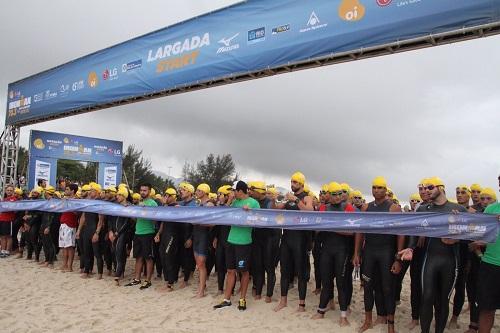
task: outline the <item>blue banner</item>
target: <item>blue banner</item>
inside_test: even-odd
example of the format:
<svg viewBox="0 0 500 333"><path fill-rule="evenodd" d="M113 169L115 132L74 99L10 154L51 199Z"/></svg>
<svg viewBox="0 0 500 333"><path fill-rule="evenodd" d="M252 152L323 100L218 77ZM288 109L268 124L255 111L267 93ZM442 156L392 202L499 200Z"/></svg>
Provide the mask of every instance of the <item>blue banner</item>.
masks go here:
<svg viewBox="0 0 500 333"><path fill-rule="evenodd" d="M252 227L304 230L339 231L362 233L397 234L401 235L474 240L481 240L494 243L498 233L498 217L493 215L464 213L458 214L432 213L388 213L360 212L345 213L341 212L316 212L256 209L247 211L239 208L203 207L154 207L132 206L125 207L118 204L94 200L53 200L46 200L11 202L0 202L0 212L24 210L34 210L56 212L79 211L96 213L113 216L126 216L134 218L145 218L157 221L170 221L209 225L236 225Z"/></svg>
<svg viewBox="0 0 500 333"><path fill-rule="evenodd" d="M59 159L73 160L99 163L98 183L105 187L110 186L115 186L121 182L122 168L123 142L58 133L32 130L30 136L28 178L28 187L32 189L39 179L45 179L49 184L54 185L56 181L57 161Z"/></svg>
<svg viewBox="0 0 500 333"><path fill-rule="evenodd" d="M499 21L500 17L500 0L285 0L250 0L185 21L94 53L22 80L9 84L6 120L7 125L21 125L78 112L84 112L117 102L132 99L204 82L290 65L336 53L350 51Z"/></svg>

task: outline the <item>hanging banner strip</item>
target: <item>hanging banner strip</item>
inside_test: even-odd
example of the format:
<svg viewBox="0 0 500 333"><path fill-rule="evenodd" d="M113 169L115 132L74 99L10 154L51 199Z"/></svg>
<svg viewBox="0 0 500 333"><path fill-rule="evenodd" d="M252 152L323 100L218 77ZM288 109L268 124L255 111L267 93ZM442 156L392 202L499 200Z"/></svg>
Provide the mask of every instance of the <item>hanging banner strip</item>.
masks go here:
<svg viewBox="0 0 500 333"><path fill-rule="evenodd" d="M196 224L211 225L233 225L264 228L273 228L303 230L332 231L343 231L361 233L372 233L435 237L495 242L498 232L498 217L493 215L464 213L458 214L432 213L390 213L356 212L351 213L335 212L318 212L271 210L264 210L260 209L247 211L238 208L206 207L154 207L132 206L125 207L119 204L92 200L76 200L72 199L64 200L53 199L47 201L41 200L10 202L0 202L0 212L10 211L31 210L58 212L78 211L96 213L113 216L127 216L133 218L144 218L156 221L171 221Z"/></svg>

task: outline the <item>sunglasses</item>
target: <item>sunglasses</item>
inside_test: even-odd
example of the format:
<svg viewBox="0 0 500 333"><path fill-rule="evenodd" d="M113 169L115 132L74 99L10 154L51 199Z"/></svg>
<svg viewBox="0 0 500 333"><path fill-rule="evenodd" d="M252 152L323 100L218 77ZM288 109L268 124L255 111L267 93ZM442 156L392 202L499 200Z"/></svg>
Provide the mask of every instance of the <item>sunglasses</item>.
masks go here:
<svg viewBox="0 0 500 333"><path fill-rule="evenodd" d="M473 190L470 192L479 194L482 192L477 190Z"/></svg>
<svg viewBox="0 0 500 333"><path fill-rule="evenodd" d="M418 203L421 201L417 200L412 200L410 202L414 203Z"/></svg>
<svg viewBox="0 0 500 333"><path fill-rule="evenodd" d="M375 190L381 190L386 188L382 186L381 186L372 186L372 189Z"/></svg>
<svg viewBox="0 0 500 333"><path fill-rule="evenodd" d="M363 198L361 197L353 197L353 199L361 200Z"/></svg>
<svg viewBox="0 0 500 333"><path fill-rule="evenodd" d="M323 195L329 193L326 191L320 191L320 194Z"/></svg>
<svg viewBox="0 0 500 333"><path fill-rule="evenodd" d="M340 192L331 192L329 193L333 196L340 196L344 193Z"/></svg>
<svg viewBox="0 0 500 333"><path fill-rule="evenodd" d="M467 193L467 191L461 191L457 190L456 193L457 194L462 194L463 195Z"/></svg>
<svg viewBox="0 0 500 333"><path fill-rule="evenodd" d="M435 189L437 187L433 185L427 185L429 186L424 186L423 189L425 190L429 190L431 191Z"/></svg>
<svg viewBox="0 0 500 333"><path fill-rule="evenodd" d="M342 194L343 193L345 194L349 192L346 190L342 190Z"/></svg>
<svg viewBox="0 0 500 333"><path fill-rule="evenodd" d="M484 200L491 201L492 199L492 197L481 197L480 200Z"/></svg>

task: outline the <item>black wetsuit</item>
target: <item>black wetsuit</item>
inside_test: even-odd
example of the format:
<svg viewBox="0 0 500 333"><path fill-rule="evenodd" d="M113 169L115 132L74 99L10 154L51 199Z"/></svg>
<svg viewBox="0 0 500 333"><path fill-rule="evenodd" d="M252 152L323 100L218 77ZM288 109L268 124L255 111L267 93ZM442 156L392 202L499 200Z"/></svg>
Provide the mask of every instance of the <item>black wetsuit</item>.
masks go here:
<svg viewBox="0 0 500 333"><path fill-rule="evenodd" d="M310 231L284 229L283 232L280 248L280 265L281 277L280 281L281 287L281 296L284 297L288 295L289 286L295 272L298 278L298 284L299 300L305 300L307 291L307 266L309 266L308 257L308 251L311 235ZM299 210L298 205L294 202L287 202L285 206L285 210ZM302 200L308 195L303 192L295 196L300 200Z"/></svg>
<svg viewBox="0 0 500 333"><path fill-rule="evenodd" d="M222 292L224 291L224 284L225 278L227 271L225 255L228 244L227 240L231 226L222 225L214 226L214 232L217 239L216 256L216 265L218 286L218 290Z"/></svg>
<svg viewBox="0 0 500 333"><path fill-rule="evenodd" d="M281 229L263 228L253 228L252 243L252 262L251 269L256 295L261 296L266 273L267 275L267 280L266 284L267 288L266 293L266 297L272 297L276 281L275 265L279 250L279 242L281 233ZM263 200L259 200L260 209L267 209L271 208L271 200L264 198Z"/></svg>
<svg viewBox="0 0 500 333"><path fill-rule="evenodd" d="M108 229L115 234L115 238L112 244L111 249L113 257L115 261L115 272L114 277L119 278L124 275L127 257L127 252L126 245L130 236L129 232L132 228L132 222L130 218L126 217L109 216L107 220L108 224Z"/></svg>
<svg viewBox="0 0 500 333"><path fill-rule="evenodd" d="M40 226L41 222L42 212L38 211L30 211L26 214L32 216L26 221L30 228L28 237L27 248L27 259L31 259L34 252L35 255L35 261L39 261L40 254L42 246L39 231L40 233Z"/></svg>
<svg viewBox="0 0 500 333"><path fill-rule="evenodd" d="M362 276L364 283L364 297L365 311L370 313L373 309L374 299L373 295L378 285L381 288L384 312L388 315L394 315L395 311L395 275L390 271L395 259L394 257L397 251L397 235L375 234L366 234L365 236L365 246L363 252L363 269ZM391 200L387 200L378 205L374 201L368 204L367 212L389 212L393 204Z"/></svg>
<svg viewBox="0 0 500 333"><path fill-rule="evenodd" d="M181 223L180 229L181 231L181 237L179 237L179 242L178 261L183 272L184 276L184 281L187 282L192 272L194 272L195 266L194 256L193 251L193 245L189 248L185 248L185 241L192 239L193 229L193 225L189 223ZM197 205L193 198L189 201L180 201L179 204L181 206L185 206L192 207Z"/></svg>
<svg viewBox="0 0 500 333"><path fill-rule="evenodd" d="M445 329L449 313L449 299L453 290L457 277L460 263L459 260L459 243L448 245L444 243L438 238L433 238L427 237L424 246L424 256L422 268L422 293L420 317L421 333L429 333L434 309L435 323L435 333L442 333ZM463 206L446 201L446 203L440 206L432 204L421 205L417 211L422 212L451 213L452 209L463 213L467 211Z"/></svg>
<svg viewBox="0 0 500 333"><path fill-rule="evenodd" d="M104 260L103 259L103 247L104 239L102 231L100 232L98 241L94 243L92 240L94 234L95 234L97 226L99 219L99 215L96 213L91 213L85 212L85 224L82 232L83 234L82 240L83 254L85 259L84 264L85 268L84 269L87 274L91 272L93 268L93 262L92 258L95 257L97 265L98 275L103 273Z"/></svg>
<svg viewBox="0 0 500 333"><path fill-rule="evenodd" d="M56 257L56 248L55 248L51 231L55 227L51 225L56 224L55 218L55 214L48 212L43 212L41 216L40 232L45 258L45 262L52 265ZM48 228L48 233L46 234L45 232Z"/></svg>
<svg viewBox="0 0 500 333"><path fill-rule="evenodd" d="M163 226L162 232L160 236L159 251L163 273L164 281L171 285L178 280L179 264L178 255L180 242L179 241L181 234L181 224L176 222L162 222ZM168 206L175 206L178 204L174 203Z"/></svg>
<svg viewBox="0 0 500 333"><path fill-rule="evenodd" d="M333 282L334 276L336 281L338 294L338 300L341 311L347 311L349 298L348 297L346 283L347 281L346 276L348 273L347 266L352 256L352 236L344 235L334 232L323 231L319 233L318 237L322 244L320 260L320 266L322 286L318 311L323 314L326 311L328 303L333 297ZM327 211L337 211L341 212L345 211L346 203L332 204L327 205Z"/></svg>

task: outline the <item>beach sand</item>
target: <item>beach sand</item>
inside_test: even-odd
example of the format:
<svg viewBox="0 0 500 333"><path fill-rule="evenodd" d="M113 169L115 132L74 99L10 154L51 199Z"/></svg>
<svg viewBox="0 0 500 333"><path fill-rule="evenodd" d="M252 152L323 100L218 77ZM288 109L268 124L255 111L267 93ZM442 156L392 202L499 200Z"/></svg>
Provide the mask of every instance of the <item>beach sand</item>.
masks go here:
<svg viewBox="0 0 500 333"><path fill-rule="evenodd" d="M316 312L319 296L313 295L314 284L312 280L308 285L307 305L305 313L296 313L298 296L296 287L291 290L289 296L289 306L277 313L273 311L279 296L279 283L275 290L274 302L268 305L264 300L254 301L251 295L247 298L247 311L239 312L236 306L238 297L233 297L233 307L215 311L211 307L221 301L221 297L216 295L217 288L216 277L213 273L208 283L208 295L201 299L193 299L197 285L194 281L187 288L168 293L161 293L154 289L162 285L162 281L157 279L153 280L153 287L143 291L139 290L138 286L131 287L115 286L112 278L106 277L102 280L80 278L78 273L63 273L57 270L41 267L30 260L10 258L0 260L0 289L2 293L2 299L0 303L0 332L230 332L330 332L349 333L356 332L363 320L363 295L359 288L359 281L355 281L350 327L340 327L337 323L339 316L338 304L335 311L328 311L324 320L313 320L309 318ZM404 281L401 305L397 307L396 328L398 332L420 332L419 327L409 331L406 327L410 320L409 283L409 272ZM467 329L469 316L466 303L459 321L461 328L457 330L447 330L447 332L463 332ZM128 259L126 281L131 278L133 260ZM367 332L374 333L387 331L387 326L379 325ZM496 325L492 332L500 332L500 312L496 317ZM76 259L74 268L79 268L79 263Z"/></svg>

